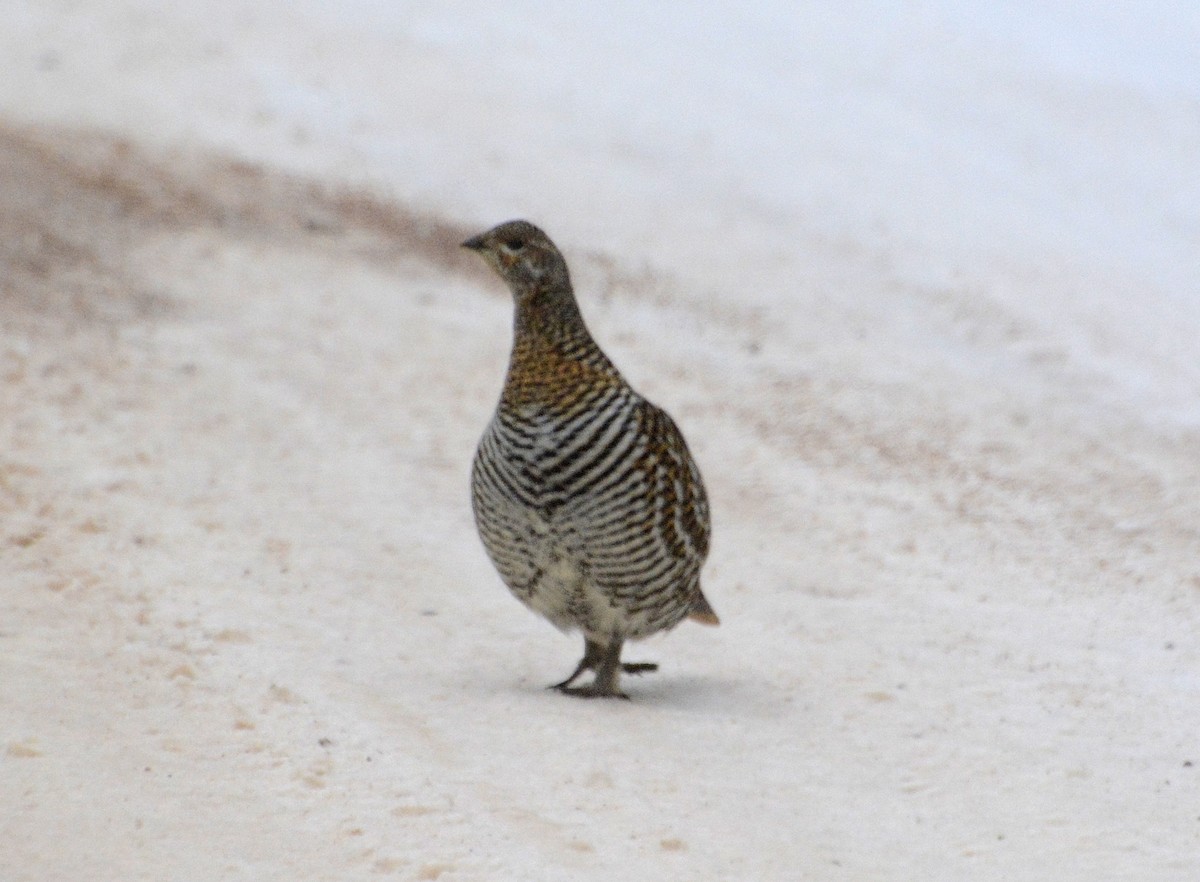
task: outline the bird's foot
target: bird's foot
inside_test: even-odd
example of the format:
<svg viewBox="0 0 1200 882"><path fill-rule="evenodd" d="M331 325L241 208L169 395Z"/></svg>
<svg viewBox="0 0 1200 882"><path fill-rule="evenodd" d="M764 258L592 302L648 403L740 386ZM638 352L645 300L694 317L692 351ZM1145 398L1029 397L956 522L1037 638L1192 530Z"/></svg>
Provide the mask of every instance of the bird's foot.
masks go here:
<svg viewBox="0 0 1200 882"><path fill-rule="evenodd" d="M657 671L659 667L657 663L622 663L621 668L623 672L637 675Z"/></svg>
<svg viewBox="0 0 1200 882"><path fill-rule="evenodd" d="M585 642L585 654L571 675L563 681L547 687L569 695L586 698L611 697L628 698L618 687L620 672L637 675L658 670L657 663L623 663L619 661L622 641L617 639L605 647L588 638ZM577 687L571 685L586 671L595 672L595 679L591 684Z"/></svg>
<svg viewBox="0 0 1200 882"><path fill-rule="evenodd" d="M566 692L574 681L587 671L596 669L591 663L582 662L568 678L558 683L552 684L545 688ZM625 673L637 675L658 671L658 663L620 663L621 670Z"/></svg>
<svg viewBox="0 0 1200 882"><path fill-rule="evenodd" d="M630 700L629 696L612 685L608 684L593 683L588 685L579 687L564 686L560 684L553 687L564 694L579 698L617 698L625 700Z"/></svg>
<svg viewBox="0 0 1200 882"><path fill-rule="evenodd" d="M547 687L549 689L555 689L561 691L567 691L571 684L583 674L588 671L594 671L599 661L593 654L590 647L588 651L573 672L565 680Z"/></svg>

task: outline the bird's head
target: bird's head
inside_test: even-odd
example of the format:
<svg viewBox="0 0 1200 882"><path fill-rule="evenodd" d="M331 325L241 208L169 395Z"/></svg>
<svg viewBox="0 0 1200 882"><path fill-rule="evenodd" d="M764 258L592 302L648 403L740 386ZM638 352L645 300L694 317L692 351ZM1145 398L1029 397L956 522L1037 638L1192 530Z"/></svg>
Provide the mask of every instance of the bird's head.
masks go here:
<svg viewBox="0 0 1200 882"><path fill-rule="evenodd" d="M569 276L565 260L557 248L541 229L524 220L511 220L503 223L462 243L463 247L478 252L508 285L519 301L531 297L540 291L570 290Z"/></svg>

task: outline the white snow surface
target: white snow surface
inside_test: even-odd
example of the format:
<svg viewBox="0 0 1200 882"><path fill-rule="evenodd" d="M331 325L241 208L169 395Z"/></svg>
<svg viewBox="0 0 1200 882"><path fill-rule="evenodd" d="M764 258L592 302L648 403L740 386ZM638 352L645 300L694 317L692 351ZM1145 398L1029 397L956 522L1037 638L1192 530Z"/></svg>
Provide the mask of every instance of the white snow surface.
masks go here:
<svg viewBox="0 0 1200 882"><path fill-rule="evenodd" d="M1044 2L547 4L543 2L10 2L0 34L0 182L23 222L0 229L0 569L0 880L505 879L1200 880L1200 15L1191 4ZM681 628L625 651L662 669L626 683L632 701L576 701L541 688L570 672L582 649L509 598L478 545L467 501L469 462L504 375L511 306L499 282L429 238L520 216L539 222L566 252L591 328L634 385L674 414L706 474L716 538L703 581L723 626ZM352 190L421 220L409 239L295 196L301 182ZM171 209L123 220L131 200L91 163L146 170L142 197ZM210 196L225 204L251 205L250 215L178 221ZM56 237L105 244L88 276ZM76 190L107 205L85 224L70 209Z"/></svg>

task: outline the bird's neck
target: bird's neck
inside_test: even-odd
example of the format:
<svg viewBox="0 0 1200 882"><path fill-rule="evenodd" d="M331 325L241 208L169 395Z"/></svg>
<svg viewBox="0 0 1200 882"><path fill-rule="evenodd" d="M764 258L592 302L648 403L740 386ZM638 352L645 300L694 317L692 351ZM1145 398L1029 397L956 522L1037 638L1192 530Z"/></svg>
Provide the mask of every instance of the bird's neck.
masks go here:
<svg viewBox="0 0 1200 882"><path fill-rule="evenodd" d="M515 294L514 351L535 353L553 351L567 357L588 358L597 354L603 359L603 354L591 336L569 285L556 285Z"/></svg>
<svg viewBox="0 0 1200 882"><path fill-rule="evenodd" d="M513 347L503 397L511 405L554 405L566 399L574 399L585 388L622 382L619 373L591 336L570 288L558 290L540 291L531 297L517 298Z"/></svg>
<svg viewBox="0 0 1200 882"><path fill-rule="evenodd" d="M570 285L554 285L515 293L514 340L519 341L524 338L539 339L548 342L580 338L591 338Z"/></svg>

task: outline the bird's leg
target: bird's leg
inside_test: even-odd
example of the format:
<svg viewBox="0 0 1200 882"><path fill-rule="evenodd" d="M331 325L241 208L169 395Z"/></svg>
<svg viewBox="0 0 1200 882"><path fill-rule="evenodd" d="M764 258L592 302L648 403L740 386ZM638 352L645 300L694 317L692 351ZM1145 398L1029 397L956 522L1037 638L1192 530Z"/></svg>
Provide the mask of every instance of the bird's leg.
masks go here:
<svg viewBox="0 0 1200 882"><path fill-rule="evenodd" d="M578 697L601 697L606 696L628 698L618 687L620 673L640 674L658 670L658 663L625 663L619 662L624 640L615 637L607 646L585 637L585 654L571 675L563 681L547 687ZM592 671L596 674L593 682L587 686L575 687L570 685L586 671Z"/></svg>
<svg viewBox="0 0 1200 882"><path fill-rule="evenodd" d="M598 642L585 638L585 654L571 675L563 681L547 687L553 689L564 690L568 687L586 671L596 671L598 666L603 660L608 650ZM657 663L620 663L620 668L623 672L636 675L655 671L659 668ZM617 641L617 656L619 660L620 647L624 641Z"/></svg>
<svg viewBox="0 0 1200 882"><path fill-rule="evenodd" d="M556 687L565 694L583 698L610 697L629 699L619 688L619 679L621 671L620 654L623 642L619 639L614 639L605 647L590 640L586 642L585 656L576 672L566 681ZM594 680L586 685L577 687L568 685L580 672L590 669L595 672Z"/></svg>
<svg viewBox="0 0 1200 882"><path fill-rule="evenodd" d="M636 663L624 664L619 660L624 640L614 637L606 647L590 640L586 641L585 655L575 673L568 680L554 687L567 694L583 698L606 697L629 698L619 688L619 679L622 671L636 674L658 669L654 663ZM596 673L593 682L583 687L573 687L569 685L582 671L592 669Z"/></svg>
<svg viewBox="0 0 1200 882"><path fill-rule="evenodd" d="M621 668L624 672L637 675L644 673L657 671L658 667L658 663L621 663Z"/></svg>
<svg viewBox="0 0 1200 882"><path fill-rule="evenodd" d="M585 654L572 674L562 682L547 687L565 692L577 678L586 671L595 670L596 666L600 661L604 651L603 647L598 643L585 637Z"/></svg>

